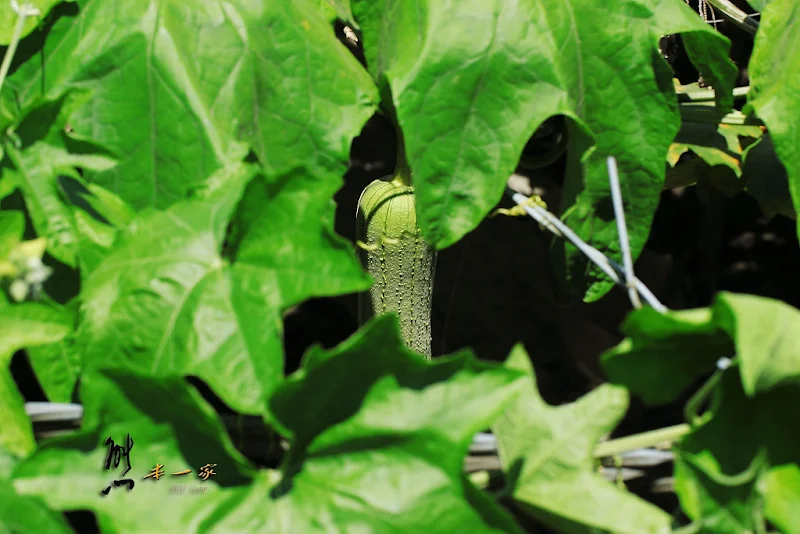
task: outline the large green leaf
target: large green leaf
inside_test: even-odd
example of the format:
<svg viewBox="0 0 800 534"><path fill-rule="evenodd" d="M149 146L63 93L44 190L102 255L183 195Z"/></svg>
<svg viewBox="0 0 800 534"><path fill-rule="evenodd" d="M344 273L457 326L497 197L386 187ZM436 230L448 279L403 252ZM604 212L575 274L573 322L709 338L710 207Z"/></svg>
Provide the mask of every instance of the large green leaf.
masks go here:
<svg viewBox="0 0 800 534"><path fill-rule="evenodd" d="M725 79L714 78L720 95L730 94L735 70L726 57L727 40L707 27L682 1L626 0L612 9L591 0L527 0L511 3L494 0L400 2L395 0L352 1L353 11L360 23L369 71L392 100L417 190L420 224L425 237L438 248L450 246L475 227L497 203L528 139L539 125L550 116L562 114L574 119L569 150L575 165L570 168L562 209L571 209L568 222L600 249L617 251L616 228L606 209L609 193L605 157L616 156L620 166L633 249L637 255L645 242L664 178L664 158L680 123L671 78L657 48L658 38L668 33L698 32L705 47L698 55L703 63L725 64ZM595 297L611 287L606 280L591 293ZM570 257L585 269L587 263L570 252Z"/></svg>
<svg viewBox="0 0 800 534"><path fill-rule="evenodd" d="M782 386L752 397L746 395L738 372L734 367L723 374L711 406L712 417L680 442L676 464L676 491L688 516L694 520L703 532L726 534L763 531L764 516L787 534L800 532L796 512L800 507L800 455L796 446L800 437L800 431L790 407L800 404L800 389L796 385Z"/></svg>
<svg viewBox="0 0 800 534"><path fill-rule="evenodd" d="M670 402L699 378L713 370L719 358L733 356L735 349L729 337L714 324L711 309L701 309L669 312L662 314L649 307L630 312L621 328L626 337L619 345L605 352L600 358L606 374L612 381L626 386L647 404L665 404Z"/></svg>
<svg viewBox="0 0 800 534"><path fill-rule="evenodd" d="M762 15L748 69L751 82L751 90L748 96L748 106L752 106L759 118L766 124L774 144L775 151L786 169L795 210L800 204L800 109L800 71L797 67L800 62L800 4L792 0L773 0Z"/></svg>
<svg viewBox="0 0 800 534"><path fill-rule="evenodd" d="M37 94L58 95L75 84L92 90L92 100L69 119L74 132L84 133L119 156L119 166L92 174L93 180L121 196L135 208L167 206L183 198L222 166L242 159L247 149L240 141L249 142L270 173L279 175L303 166L316 175L340 177L345 171L351 141L374 111L377 98L374 86L355 58L335 38L332 26L310 1L188 2L181 0L81 0L78 14L60 19L47 36L41 61L29 61L8 80L9 89L23 110Z"/></svg>
<svg viewBox="0 0 800 534"><path fill-rule="evenodd" d="M16 386L8 368L11 358L16 351L28 347L56 342L68 334L72 329L73 324L69 313L56 308L36 303L23 303L23 304L0 306L0 447L20 456L30 453L35 446L30 421L24 411L24 401Z"/></svg>
<svg viewBox="0 0 800 534"><path fill-rule="evenodd" d="M537 391L534 372L524 348L516 346L505 366L527 373L526 390L505 412L503 416L493 427L498 440L498 446L503 469L510 478L510 493L524 511L562 533L592 533L595 529L634 534L669 532L670 518L663 511L641 499L616 487L597 473L592 452L599 439L615 427L627 409L628 398L624 388L605 384L572 404L556 407L546 404Z"/></svg>
<svg viewBox="0 0 800 534"><path fill-rule="evenodd" d="M361 334L329 352L314 348L306 355L302 371L286 383L269 402L271 417L293 444L282 471L295 475L281 486L292 495L292 487L298 488L298 500L314 516L310 492L300 501L300 489L325 488L354 502L352 521L380 532L487 532L496 530L517 531L496 506L483 503L480 515L467 506L469 483L462 477L463 459L474 434L488 426L525 384L521 374L477 361L465 353L426 363L421 356L409 352L401 342L394 315L378 317ZM381 521L368 517L370 507L381 511ZM324 515L323 525L334 518Z"/></svg>
<svg viewBox="0 0 800 534"><path fill-rule="evenodd" d="M371 282L360 266L350 244L334 234L328 213L337 182L329 177L322 179L300 172L288 174L273 182L256 175L256 168L238 164L222 182L228 186L208 195L178 203L165 211L144 213L118 236L111 251L87 277L82 291L83 315L78 349L88 365L132 368L156 376L196 375L206 381L229 406L248 413L260 413L269 392L283 379L281 311L307 298L365 290ZM265 191L251 224L245 228L233 263L223 252L226 228L247 182Z"/></svg>
<svg viewBox="0 0 800 534"><path fill-rule="evenodd" d="M361 333L328 353L312 348L301 370L280 387L270 402L271 417L292 443L281 471L252 471L235 451L211 408L181 380L145 378L114 370L88 373L80 388L86 411L84 427L79 433L47 443L15 470L15 486L21 494L38 496L56 510L88 509L96 512L102 532L301 532L306 533L371 531L376 533L421 532L449 534L453 532L518 532L512 520L484 495L478 496L462 473L463 460L473 435L493 420L524 383L519 373L482 363L465 354L429 362L403 348L395 318L385 316L369 324ZM133 490L115 486L105 498L99 492L123 473L125 463L112 471L103 471L107 436L122 444L129 433L133 441L130 476L136 482ZM216 463L216 475L201 483L196 471L207 463ZM170 491L175 482L207 490L191 495ZM163 465L167 480L142 479L158 464ZM178 479L168 473L192 468L190 476Z"/></svg>
<svg viewBox="0 0 800 534"><path fill-rule="evenodd" d="M785 383L800 383L800 353L797 349L797 337L800 330L800 311L780 301L751 295L720 292L710 308L675 312L662 315L649 308L632 312L623 328L627 337L621 344L602 355L602 363L611 380L627 386L647 403L660 404L669 402L696 379L714 369L714 364L719 358L736 356L735 360L740 366L744 390L751 396Z"/></svg>

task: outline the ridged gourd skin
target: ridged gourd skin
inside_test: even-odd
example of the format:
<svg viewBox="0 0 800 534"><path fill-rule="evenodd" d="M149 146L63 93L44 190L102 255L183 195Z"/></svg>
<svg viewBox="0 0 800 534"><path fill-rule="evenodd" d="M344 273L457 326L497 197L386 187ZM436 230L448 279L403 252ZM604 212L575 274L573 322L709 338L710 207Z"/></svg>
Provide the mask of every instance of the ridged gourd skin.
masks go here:
<svg viewBox="0 0 800 534"><path fill-rule="evenodd" d="M359 203L357 216L358 238L362 242L361 251L362 260L374 283L369 292L361 295L359 301L359 324L363 324L373 316L394 311L398 316L403 338L408 348L431 358L431 309L436 253L424 240L417 225L414 188L390 176L372 182L363 190Z"/></svg>

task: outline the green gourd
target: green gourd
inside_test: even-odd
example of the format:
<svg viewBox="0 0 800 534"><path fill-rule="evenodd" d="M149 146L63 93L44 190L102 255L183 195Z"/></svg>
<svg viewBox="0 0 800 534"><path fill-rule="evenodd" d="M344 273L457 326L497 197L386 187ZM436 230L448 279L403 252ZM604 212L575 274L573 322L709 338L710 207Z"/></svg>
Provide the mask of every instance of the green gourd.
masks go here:
<svg viewBox="0 0 800 534"><path fill-rule="evenodd" d="M407 173L398 172L393 176L388 176L374 181L365 188L359 200L357 215L358 245L361 249L362 261L374 281L370 291L359 296L359 324L363 324L373 316L393 312L398 315L403 339L408 347L430 359L431 355L431 310L436 254L435 250L424 240L417 224L414 188L408 184Z"/></svg>

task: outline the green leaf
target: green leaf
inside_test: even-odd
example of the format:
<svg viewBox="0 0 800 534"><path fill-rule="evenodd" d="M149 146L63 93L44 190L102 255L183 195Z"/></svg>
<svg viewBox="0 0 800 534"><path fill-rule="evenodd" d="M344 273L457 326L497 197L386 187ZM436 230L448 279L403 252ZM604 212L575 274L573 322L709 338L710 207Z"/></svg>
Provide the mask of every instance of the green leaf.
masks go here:
<svg viewBox="0 0 800 534"><path fill-rule="evenodd" d="M25 227L25 222L24 213L17 211L5 211L0 213L0 262L8 259L9 255L16 245L22 240Z"/></svg>
<svg viewBox="0 0 800 534"><path fill-rule="evenodd" d="M675 466L675 475L684 484L691 483L695 485L692 489L695 502L696 512L690 515L702 532L710 534L739 534L745 532L763 532L764 524L760 509L763 503L763 497L757 492L757 485L763 462L763 457L757 457L749 468L737 475L734 482L716 479L689 458L680 457Z"/></svg>
<svg viewBox="0 0 800 534"><path fill-rule="evenodd" d="M115 228L97 220L83 211L75 209L73 213L75 228L78 235L78 261L81 273L85 279L102 261L108 254L111 249L117 233Z"/></svg>
<svg viewBox="0 0 800 534"><path fill-rule="evenodd" d="M233 262L222 252L227 226L245 183L256 173L252 167L240 165L232 173L239 178L226 177L221 183L231 184L207 198L201 197L177 203L165 211L144 213L118 236L110 252L85 280L82 295L83 318L78 348L87 365L130 368L156 376L198 375L231 407L247 413L261 413L268 394L283 378L282 332L281 311L313 296L327 296L367 289L370 281L359 264L352 246L332 231L330 199L337 185L331 177L317 177L300 172L286 175L273 182L258 176L250 185L263 191L252 224L244 226L243 235Z"/></svg>
<svg viewBox="0 0 800 534"><path fill-rule="evenodd" d="M616 386L603 385L574 403L556 407L546 404L537 391L534 371L523 348L517 345L512 351L506 364L508 368L523 371L527 374L527 388L507 410L501 419L493 426L504 471L510 479L509 492L523 511L559 532L588 534L596 529L633 534L670 532L670 517L661 510L630 493L620 490L597 473L592 452L598 440L616 426L627 410L628 398L624 389Z"/></svg>
<svg viewBox="0 0 800 534"><path fill-rule="evenodd" d="M745 151L739 138L760 138L762 133L759 128L745 125L712 124L700 122L684 121L669 151L668 162L674 167L681 155L690 150L704 160L709 166L722 165L731 169L737 177L741 177L743 170L743 155Z"/></svg>
<svg viewBox="0 0 800 534"><path fill-rule="evenodd" d="M75 83L92 90L93 100L70 117L72 129L109 148L120 160L118 166L90 174L91 181L111 190L137 210L147 207L164 208L186 197L217 170L246 156L248 142L270 174L278 176L297 168L306 168L315 175L340 177L346 171L351 141L376 109L377 94L370 78L349 51L336 40L331 24L311 1L276 2L264 0L230 3L171 0L83 0L79 14L60 19L46 37L42 64L32 60L8 80L22 108L38 94L60 94Z"/></svg>
<svg viewBox="0 0 800 534"><path fill-rule="evenodd" d="M0 448L0 479L10 479L14 469L20 459L14 454L1 447Z"/></svg>
<svg viewBox="0 0 800 534"><path fill-rule="evenodd" d="M734 341L741 370L744 391L751 396L785 383L798 383L800 379L800 353L798 349L797 333L800 329L800 311L780 301L750 295L727 293L723 292L717 296L714 305L715 321Z"/></svg>
<svg viewBox="0 0 800 534"><path fill-rule="evenodd" d="M0 477L0 532L11 534L39 534L43 533L64 534L73 532L61 515L50 510L42 504L40 499L20 496L15 491L9 480Z"/></svg>
<svg viewBox="0 0 800 534"><path fill-rule="evenodd" d="M796 219L796 214L793 204L786 170L777 157L771 135L765 135L744 151L744 178L748 193L756 199L764 213L769 217L780 214L790 218Z"/></svg>
<svg viewBox="0 0 800 534"><path fill-rule="evenodd" d="M73 327L70 315L62 310L36 303L25 303L0 307L0 447L19 456L23 456L31 452L35 446L32 432L31 423L24 410L24 401L16 386L8 368L11 358L16 351L28 347L56 342L68 334Z"/></svg>
<svg viewBox="0 0 800 534"><path fill-rule="evenodd" d="M627 1L623 8L611 10L589 0L570 0L558 3L527 0L510 4L498 0L442 1L409 3L387 0L379 2L355 1L351 5L363 32L363 40L369 71L391 99L402 134L418 197L418 219L425 238L438 248L450 246L475 227L497 203L528 139L547 117L562 114L573 119L569 152L574 163L568 174L561 210L572 209L568 222L593 244L606 251L618 249L615 222L597 210L609 201L606 156L613 155L618 158L627 202L626 208L634 254L638 254L646 238L664 179L664 158L680 123L671 78L657 48L657 39L667 33L700 32L708 53L717 63L726 62L727 39L707 27L688 7L679 2ZM733 79L718 83L720 94L730 93ZM612 285L604 279L592 294L597 297ZM570 253L585 268L586 261Z"/></svg>
<svg viewBox="0 0 800 534"><path fill-rule="evenodd" d="M772 1L773 0L747 0L749 5L755 10L759 12L763 12Z"/></svg>
<svg viewBox="0 0 800 534"><path fill-rule="evenodd" d="M669 403L698 379L713 370L719 358L733 356L735 349L729 337L715 325L711 309L700 309L681 311L673 311L662 314L648 307L632 311L626 318L621 330L626 337L620 344L601 355L601 363L606 374L612 382L624 385L647 404L658 405Z"/></svg>
<svg viewBox="0 0 800 534"><path fill-rule="evenodd" d="M153 532L154 525L166 532L275 532L286 530L311 534L334 531L407 532L519 532L510 518L483 494L479 498L462 474L463 460L474 432L486 427L524 384L518 373L480 362L465 353L430 363L403 348L395 318L388 316L377 319L345 343L327 353L315 348L307 355L303 368L279 388L270 402L271 416L293 444L280 471L253 472L233 449L212 408L181 380L146 378L119 371L89 372L81 383L81 397L87 413L80 432L43 444L35 455L20 464L15 473L15 486L21 494L38 496L56 510L88 509L96 512L102 532ZM120 444L129 433L133 441L130 475L136 481L133 491L114 487L108 496L100 498L99 491L121 475L125 465L108 472L102 469L107 450L104 442L109 435ZM208 488L197 495L176 495L168 489L176 483ZM206 463L216 463L216 475L201 483L194 473ZM163 465L167 480L142 479L157 463ZM191 478L174 478L167 473L192 468Z"/></svg>
<svg viewBox="0 0 800 534"><path fill-rule="evenodd" d="M791 463L775 467L765 476L766 488L764 492L768 497L765 507L765 516L786 534L795 534L800 533L800 525L797 521L796 511L800 501L800 465L796 463Z"/></svg>
<svg viewBox="0 0 800 534"><path fill-rule="evenodd" d="M29 348L28 353L29 359L38 381L48 400L52 402L71 402L74 389L80 375L81 367L81 355L76 351L74 336L69 335L63 339L53 344Z"/></svg>
<svg viewBox="0 0 800 534"><path fill-rule="evenodd" d="M72 267L76 267L77 238L72 215L69 208L64 202L57 180L60 175L74 175L76 166L86 170L107 168L114 165L114 161L95 145L78 139L64 130L67 120L76 108L86 102L90 95L85 92L73 92L57 99L38 102L30 108L15 129L19 144L7 140L5 146L6 153L13 164L13 169L5 168L4 178L10 178L22 192L35 229L38 235L48 239L48 251L58 260Z"/></svg>
<svg viewBox="0 0 800 534"><path fill-rule="evenodd" d="M800 60L800 6L794 0L773 0L762 15L752 55L748 66L751 83L748 104L766 125L774 143L774 149L785 167L795 210L800 203L800 146L797 142L800 134L800 71L795 67Z"/></svg>
<svg viewBox="0 0 800 534"><path fill-rule="evenodd" d="M23 24L21 33L19 36L20 39L25 37L32 32L53 7L63 1L75 1L73 0L17 0L19 5L26 5L38 9L39 13L38 16L27 17ZM5 2L0 12L0 45L7 46L12 40L19 18L19 16L15 10L11 8L11 1Z"/></svg>
<svg viewBox="0 0 800 534"><path fill-rule="evenodd" d="M791 534L799 532L795 512L800 506L800 485L796 476L800 458L796 444L800 439L800 428L794 423L794 414L786 408L800 404L800 387L782 386L749 398L742 387L742 380L736 367L723 373L710 408L712 417L683 439L677 449L676 476L676 492L686 513L705 532L722 533L761 532L765 517L784 532Z"/></svg>
<svg viewBox="0 0 800 534"><path fill-rule="evenodd" d="M38 497L54 510L91 510L96 514L100 531L109 533L182 532L195 532L212 515L226 493L239 496L254 474L242 456L236 452L214 411L195 390L179 379L153 380L124 372L107 370L101 373L89 372L82 377L80 395L85 410L82 428L77 432L43 443L34 455L19 464L14 472L14 485L19 494ZM124 456L116 467L111 463L109 470L103 469L110 447L104 443L109 436L118 445L125 445L128 434L133 442L129 456L131 471L124 475L127 464ZM203 482L199 477L199 469L206 464L216 464L215 475ZM162 464L165 476L157 480L145 477L158 464ZM113 486L112 480L131 478L135 485L129 493L127 486ZM184 494L169 490L176 484L188 486ZM169 474L191 468L191 473L180 477ZM106 497L100 492L111 484L112 488Z"/></svg>
<svg viewBox="0 0 800 534"><path fill-rule="evenodd" d="M495 505L483 504L483 517L466 502L463 460L474 434L487 427L525 384L518 373L480 362L466 352L429 363L403 347L394 315L378 317L356 336L330 352L314 348L306 356L302 370L282 386L269 403L271 417L293 444L283 470L294 475L281 486L292 496L292 487L298 490L291 515L274 519L284 524L304 507L310 517L319 504L312 488L324 488L354 504L349 521L371 527L377 532L491 532L498 528L517 531Z"/></svg>
<svg viewBox="0 0 800 534"><path fill-rule="evenodd" d="M33 346L27 348L28 358L37 380L49 401L54 402L71 402L74 389L80 373L81 363L80 356L75 347L75 331L70 331L67 335L51 344ZM68 315L70 318L69 325L75 325L78 307L78 301L74 299L64 307L59 309L66 324Z"/></svg>
<svg viewBox="0 0 800 534"><path fill-rule="evenodd" d="M126 225L132 220L135 215L134 210L126 203L116 195L105 189L94 184L85 184L91 194L84 195L83 198L93 210L110 224L115 227L120 227Z"/></svg>
<svg viewBox="0 0 800 534"><path fill-rule="evenodd" d="M341 20L352 27L358 29L354 22L349 0L313 0L313 2L319 5L319 7L329 20L334 20L337 18Z"/></svg>
<svg viewBox="0 0 800 534"><path fill-rule="evenodd" d="M683 44L690 60L704 78L715 90L716 111L721 115L729 113L733 106L733 89L735 80L738 74L738 69L732 61L727 60L730 43L725 39L709 39L708 35L698 32L689 32L682 36Z"/></svg>
<svg viewBox="0 0 800 534"><path fill-rule="evenodd" d="M798 383L800 379L800 354L796 349L796 333L800 327L800 311L780 301L750 295L720 292L710 308L673 312L662 315L648 308L631 312L622 329L627 337L621 344L603 354L601 358L605 370L611 380L627 386L649 404L663 404L669 402L699 377L711 371L719 358L736 356L735 360L741 368L744 390L751 396L785 383Z"/></svg>

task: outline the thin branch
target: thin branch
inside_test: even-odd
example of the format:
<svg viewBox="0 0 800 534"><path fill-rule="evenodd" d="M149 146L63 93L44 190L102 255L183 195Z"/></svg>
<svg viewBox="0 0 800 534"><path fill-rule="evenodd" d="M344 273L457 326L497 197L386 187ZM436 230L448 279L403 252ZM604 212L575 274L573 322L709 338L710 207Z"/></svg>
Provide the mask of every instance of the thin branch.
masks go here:
<svg viewBox="0 0 800 534"><path fill-rule="evenodd" d="M693 102L710 102L716 100L716 92L711 88L705 88L691 87L695 84L684 85L676 88L676 93L680 101ZM732 94L734 99L738 99L747 97L750 91L750 86L734 87Z"/></svg>
<svg viewBox="0 0 800 534"><path fill-rule="evenodd" d="M7 49L0 68L0 89L2 89L4 82L10 68L12 60L15 54L24 26L26 18L33 16L38 16L40 13L38 9L29 4L23 4L21 7L16 0L10 0L11 9L17 13L17 20L12 37Z"/></svg>
<svg viewBox="0 0 800 534"><path fill-rule="evenodd" d="M583 253L617 284L624 285L624 270L620 265L607 257L601 252L588 244L579 237L557 217L545 209L539 206L531 205L528 197L509 189L507 190L514 202L521 206L530 216L555 235L567 239ZM641 297L652 307L663 314L668 310L639 279L633 276L631 281Z"/></svg>
<svg viewBox="0 0 800 534"><path fill-rule="evenodd" d="M620 454L629 451L652 447L662 444L671 444L679 440L691 431L692 427L686 423L659 429L621 438L599 443L594 450L593 455L597 458L612 456Z"/></svg>
<svg viewBox="0 0 800 534"><path fill-rule="evenodd" d="M634 268L625 218L624 210L616 160L612 157L607 157L607 166L609 177L609 181L620 245L620 249L623 259L625 283L632 306L637 309L643 307L635 287L632 281L635 277L634 272Z"/></svg>

